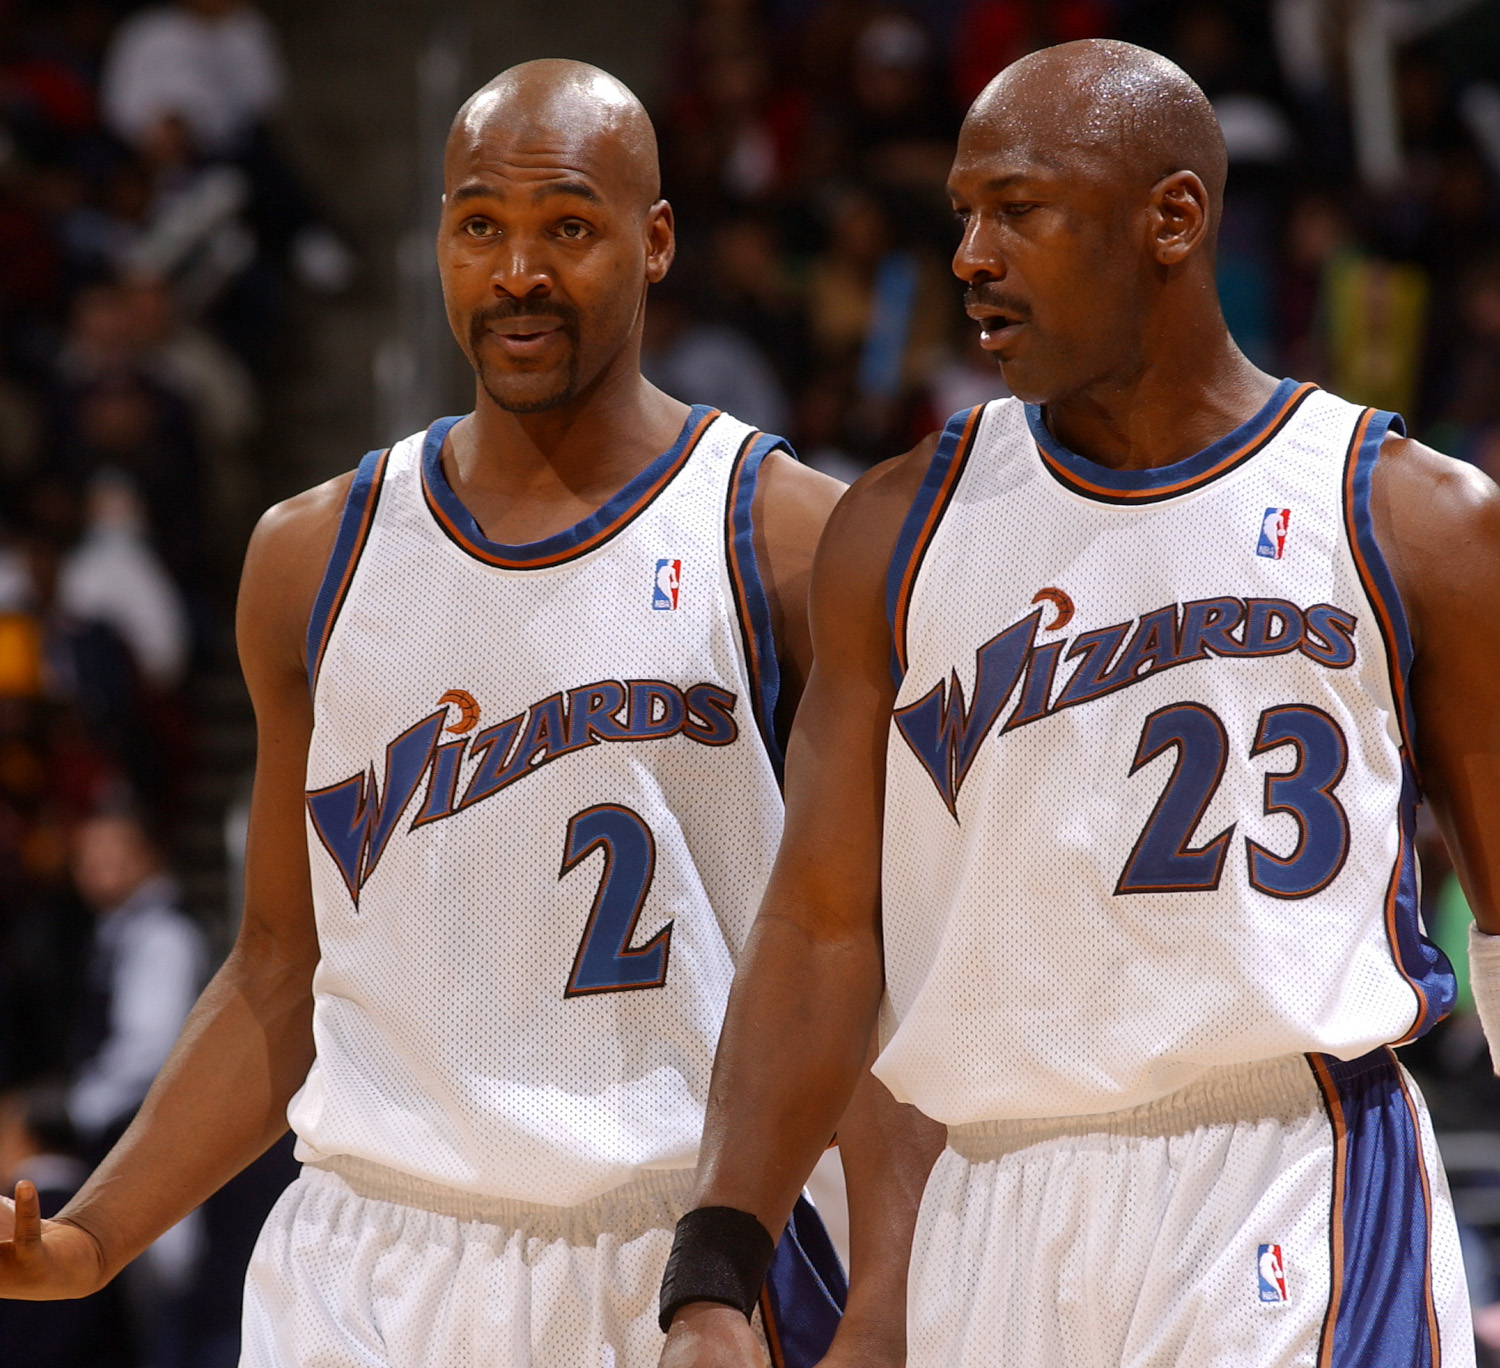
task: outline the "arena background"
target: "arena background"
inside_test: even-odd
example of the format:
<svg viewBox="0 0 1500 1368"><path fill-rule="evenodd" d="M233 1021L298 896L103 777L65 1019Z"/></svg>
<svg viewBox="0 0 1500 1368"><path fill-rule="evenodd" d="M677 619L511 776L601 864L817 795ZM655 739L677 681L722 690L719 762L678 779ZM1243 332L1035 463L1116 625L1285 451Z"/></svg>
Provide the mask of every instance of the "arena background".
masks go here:
<svg viewBox="0 0 1500 1368"><path fill-rule="evenodd" d="M566 7L478 0L179 0L155 10L123 0L0 0L0 1182L45 1172L59 1202L136 1106L176 1012L232 939L254 732L231 635L234 582L249 527L268 503L350 467L362 452L467 406L468 376L446 330L431 255L443 134L462 96L506 64L552 54L597 61L636 88L657 118L681 255L650 304L647 373L680 398L716 403L791 438L806 458L845 478L905 448L953 410L1002 393L962 317L947 261L956 233L941 189L961 111L993 71L1036 45L1097 34L1128 38L1171 55L1205 86L1225 127L1232 163L1220 258L1221 293L1236 337L1261 365L1406 414L1413 435L1500 474L1500 4L1493 0L1309 0L1205 4L1182 0L577 0ZM0 1304L0 1359L39 1365L233 1365L238 1278L259 1218L290 1170L283 1145L104 1297L68 1307ZM1454 1018L1403 1053L1427 1089L1463 1221L1481 1352L1500 1345L1500 1285L1490 1247L1500 1229L1500 1100L1466 990ZM140 986L110 930L149 901L165 927L149 1011L128 1041L107 1006ZM1465 908L1436 834L1424 830L1429 927L1461 964ZM237 24L236 81L214 80L215 39Z"/></svg>

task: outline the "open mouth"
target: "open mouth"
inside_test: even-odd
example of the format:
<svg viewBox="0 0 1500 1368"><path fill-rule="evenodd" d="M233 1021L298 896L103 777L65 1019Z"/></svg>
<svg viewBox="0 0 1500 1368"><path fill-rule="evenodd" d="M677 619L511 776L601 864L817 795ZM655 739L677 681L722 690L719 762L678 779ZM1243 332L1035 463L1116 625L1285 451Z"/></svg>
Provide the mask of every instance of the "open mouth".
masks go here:
<svg viewBox="0 0 1500 1368"><path fill-rule="evenodd" d="M1017 312L981 306L969 310L970 315L980 326L980 346L987 350L994 351L1004 346L1018 334L1028 320Z"/></svg>

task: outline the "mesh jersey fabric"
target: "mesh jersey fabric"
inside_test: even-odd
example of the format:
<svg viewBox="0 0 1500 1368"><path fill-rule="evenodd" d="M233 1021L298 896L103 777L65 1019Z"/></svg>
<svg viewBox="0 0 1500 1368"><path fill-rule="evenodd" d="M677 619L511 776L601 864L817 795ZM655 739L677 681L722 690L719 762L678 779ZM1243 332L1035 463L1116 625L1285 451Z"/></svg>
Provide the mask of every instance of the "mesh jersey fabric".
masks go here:
<svg viewBox="0 0 1500 1368"><path fill-rule="evenodd" d="M321 959L314 978L316 1062L288 1112L304 1162L345 1155L473 1194L563 1206L580 1204L652 1170L692 1167L729 983L779 839L783 810L772 754L758 726L774 703L774 663L747 522L758 463L777 441L702 406L691 412L679 441L588 520L548 540L516 548L487 541L446 485L439 457L448 419L362 464L309 634L315 722L308 763L308 836Z"/></svg>
<svg viewBox="0 0 1500 1368"><path fill-rule="evenodd" d="M1451 1002L1452 972L1417 924L1413 780L1402 697L1409 650L1402 613L1369 527L1368 482L1380 441L1395 419L1284 380L1261 412L1207 451L1163 471L1110 472L1056 446L1036 411L1009 399L951 419L896 551L889 590L899 691L888 744L883 906L887 983L877 1075L901 1098L950 1126L988 1119L1092 1114L1138 1105L1179 1089L1210 1068L1316 1050L1347 1060L1423 1029Z"/></svg>

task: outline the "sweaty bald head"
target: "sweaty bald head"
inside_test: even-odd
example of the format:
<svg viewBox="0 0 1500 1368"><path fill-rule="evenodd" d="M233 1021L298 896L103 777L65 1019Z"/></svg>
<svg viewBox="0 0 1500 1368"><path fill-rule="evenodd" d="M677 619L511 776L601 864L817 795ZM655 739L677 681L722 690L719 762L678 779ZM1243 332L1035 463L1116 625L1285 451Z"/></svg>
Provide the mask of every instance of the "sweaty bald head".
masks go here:
<svg viewBox="0 0 1500 1368"><path fill-rule="evenodd" d="M966 309L980 326L980 344L995 357L1011 390L1031 402L1051 403L1094 387L1120 384L1158 363L1177 337L1227 337L1217 297L1212 249L1221 209L1227 161L1222 136L1209 101L1185 73L1160 55L1118 41L1089 40L1041 50L1005 68L981 93L964 122L948 188L964 230L954 258L954 271L967 284Z"/></svg>
<svg viewBox="0 0 1500 1368"><path fill-rule="evenodd" d="M1163 56L1128 43L1111 40L1084 40L1047 48L1019 60L998 74L977 98L966 119L964 135L1047 163L1112 176L1143 190L1176 171L1191 171L1204 182L1217 220L1228 166L1223 137L1210 103L1191 77Z"/></svg>
<svg viewBox="0 0 1500 1368"><path fill-rule="evenodd" d="M634 93L614 76L587 63L563 59L541 59L520 64L502 72L468 98L452 122L445 157L445 172L451 189L453 178L461 173L470 155L480 144L499 142L528 161L551 159L559 164L582 163L591 171L606 174L645 211L661 197L657 142L650 118Z"/></svg>

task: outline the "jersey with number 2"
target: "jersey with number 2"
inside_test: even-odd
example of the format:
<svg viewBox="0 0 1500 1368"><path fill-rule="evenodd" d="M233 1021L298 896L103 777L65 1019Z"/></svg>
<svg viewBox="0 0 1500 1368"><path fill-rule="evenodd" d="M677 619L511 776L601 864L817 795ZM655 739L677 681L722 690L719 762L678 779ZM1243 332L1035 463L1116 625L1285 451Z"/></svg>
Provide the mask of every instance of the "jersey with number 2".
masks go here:
<svg viewBox="0 0 1500 1368"><path fill-rule="evenodd" d="M519 547L490 542L451 490L440 457L450 418L361 463L308 633L315 722L308 767L307 821L321 959L314 982L316 1062L289 1112L304 1160L348 1155L470 1193L563 1206L584 1202L650 1170L692 1166L733 966L768 874L783 819L771 726L777 670L749 520L757 472L776 441L717 411L696 407L675 443L589 518L551 538Z"/></svg>
<svg viewBox="0 0 1500 1368"><path fill-rule="evenodd" d="M1007 399L956 415L947 426L893 557L888 592L898 693L889 739L883 907L888 994L877 1074L901 1097L942 1122L1095 1114L1144 1104L1218 1067L1311 1050L1348 1058L1419 1032L1448 1010L1452 971L1419 926L1413 837L1416 799L1406 687L1411 651L1402 609L1370 524L1370 481L1380 444L1395 419L1285 380L1257 415L1203 452L1162 470L1111 471L1062 448L1038 410Z"/></svg>

